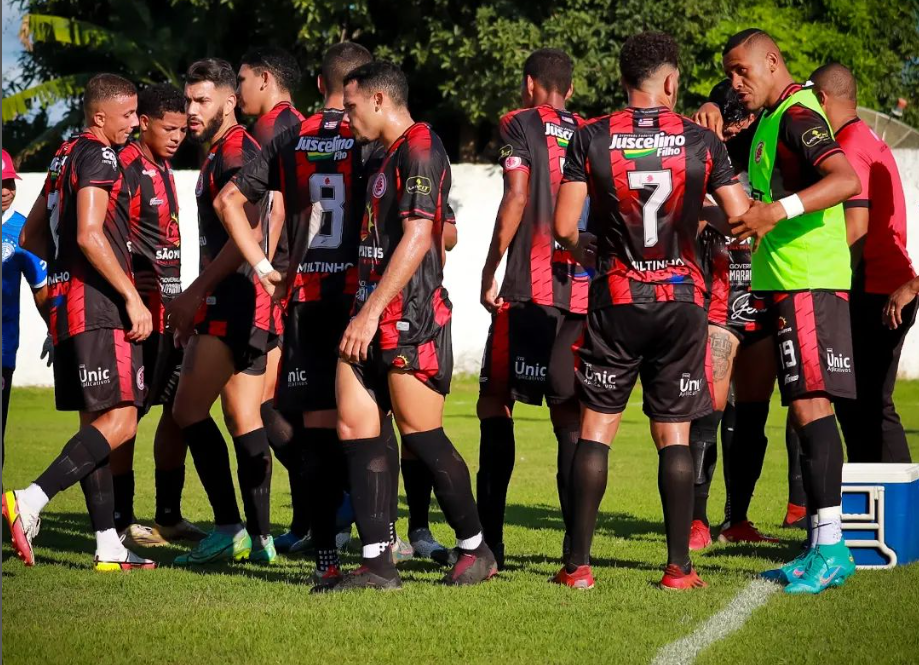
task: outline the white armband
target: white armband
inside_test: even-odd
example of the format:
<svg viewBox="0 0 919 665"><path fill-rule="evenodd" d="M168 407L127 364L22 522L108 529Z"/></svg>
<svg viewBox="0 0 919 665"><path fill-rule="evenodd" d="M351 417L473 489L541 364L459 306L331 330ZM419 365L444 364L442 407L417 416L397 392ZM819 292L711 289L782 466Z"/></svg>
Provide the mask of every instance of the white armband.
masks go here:
<svg viewBox="0 0 919 665"><path fill-rule="evenodd" d="M264 278L269 274L274 271L274 269L270 261L266 258L260 261L254 268L259 278Z"/></svg>
<svg viewBox="0 0 919 665"><path fill-rule="evenodd" d="M787 219L792 219L805 213L805 209L803 204L797 194L793 194L779 200L778 203L781 204L785 211Z"/></svg>

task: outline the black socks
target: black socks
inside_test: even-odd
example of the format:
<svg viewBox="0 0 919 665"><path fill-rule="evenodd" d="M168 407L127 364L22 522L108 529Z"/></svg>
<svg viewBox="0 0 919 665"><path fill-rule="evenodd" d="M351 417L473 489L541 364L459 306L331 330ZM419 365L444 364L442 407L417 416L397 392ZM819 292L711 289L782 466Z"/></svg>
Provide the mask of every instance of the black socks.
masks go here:
<svg viewBox="0 0 919 665"><path fill-rule="evenodd" d="M555 427L554 431L558 445L557 454L557 488L566 536L570 533L571 522L570 509L570 494L572 467L579 437L580 426L577 422L570 427Z"/></svg>
<svg viewBox="0 0 919 665"><path fill-rule="evenodd" d="M698 520L709 526L707 515L707 502L717 460L717 436L718 428L723 412L715 411L710 414L694 420L691 425L689 446L693 459L694 502L693 507L693 520Z"/></svg>
<svg viewBox="0 0 919 665"><path fill-rule="evenodd" d="M388 549L390 528L392 483L390 474L396 471L390 467L385 438L380 436L371 438L342 441L347 460L351 490L351 498L359 534L364 548L362 563L375 572L387 573L394 567ZM377 548L372 553L369 548Z"/></svg>
<svg viewBox="0 0 919 665"><path fill-rule="evenodd" d="M272 457L265 428L259 428L243 435L233 438L234 446L237 458L237 473L246 519L246 529L251 536L268 536L270 532L270 490L272 471Z"/></svg>
<svg viewBox="0 0 919 665"><path fill-rule="evenodd" d="M477 505L485 542L494 549L503 542L503 530L505 515L507 493L515 462L515 440L513 419L504 417L484 418L480 423L481 437L479 455L479 469L477 475Z"/></svg>
<svg viewBox="0 0 919 665"><path fill-rule="evenodd" d="M260 410L261 418L268 437L269 444L276 458L288 471L293 515L290 530L299 536L305 536L310 527L307 496L308 490L301 479L304 452L300 447L302 440L300 434L303 429L301 423L302 416L296 414L289 418L275 408L271 399L261 403Z"/></svg>
<svg viewBox="0 0 919 665"><path fill-rule="evenodd" d="M221 526L237 524L242 521L239 512L232 480L227 446L217 424L209 417L182 429L186 441L200 479L214 513L215 524Z"/></svg>
<svg viewBox="0 0 919 665"><path fill-rule="evenodd" d="M121 531L134 522L134 510L135 479L133 470L122 474L112 476L112 482L114 494L114 517L116 530Z"/></svg>
<svg viewBox="0 0 919 665"><path fill-rule="evenodd" d="M571 548L566 565L568 572L573 572L577 567L589 564L590 550L600 504L607 487L609 446L598 442L579 439L572 463L570 499L571 519L570 533L571 539Z"/></svg>
<svg viewBox="0 0 919 665"><path fill-rule="evenodd" d="M59 455L35 481L41 488L48 498L52 499L59 492L70 487L92 472L102 462L108 458L112 448L99 430L90 425L81 429L67 442Z"/></svg>
<svg viewBox="0 0 919 665"><path fill-rule="evenodd" d="M816 509L839 506L841 502L841 478L843 462L842 442L838 430L835 416L830 415L814 421L799 429L800 440L803 453L802 460L803 479L807 490L809 509Z"/></svg>
<svg viewBox="0 0 919 665"><path fill-rule="evenodd" d="M90 473L80 480L93 530L97 532L116 528L114 516L115 506L113 480L108 458L106 458Z"/></svg>
<svg viewBox="0 0 919 665"><path fill-rule="evenodd" d="M304 428L297 444L305 453L302 473L298 481L308 493L309 519L313 541L317 551L317 563L320 557L324 561L329 557L328 552L335 551L336 519L337 510L342 500L344 487L343 476L346 463L335 429ZM336 560L326 565L337 565ZM318 556L322 552L326 553L322 557Z"/></svg>
<svg viewBox="0 0 919 665"><path fill-rule="evenodd" d="M433 490L433 476L424 463L420 459L402 457L401 462L401 468L409 514L408 528L410 534L414 529L429 528L429 517L431 498Z"/></svg>
<svg viewBox="0 0 919 665"><path fill-rule="evenodd" d="M155 522L163 526L175 526L182 520L181 501L185 478L185 465L173 469L165 470L155 469L155 476L156 502Z"/></svg>
<svg viewBox="0 0 919 665"><path fill-rule="evenodd" d="M735 524L748 519L747 513L755 487L762 470L768 440L765 434L765 427L769 409L769 402L740 402L735 405L736 421L734 436L739 445L732 446L729 460L730 468L729 498L730 504L730 523Z"/></svg>
<svg viewBox="0 0 919 665"><path fill-rule="evenodd" d="M803 475L801 461L802 453L800 439L789 418L786 422L786 446L788 466L788 503L806 507L807 500L804 488Z"/></svg>
<svg viewBox="0 0 919 665"><path fill-rule="evenodd" d="M668 564L676 564L687 573L690 563L688 546L692 518L693 474L693 457L688 446L672 445L659 450L658 486L662 501L668 553Z"/></svg>

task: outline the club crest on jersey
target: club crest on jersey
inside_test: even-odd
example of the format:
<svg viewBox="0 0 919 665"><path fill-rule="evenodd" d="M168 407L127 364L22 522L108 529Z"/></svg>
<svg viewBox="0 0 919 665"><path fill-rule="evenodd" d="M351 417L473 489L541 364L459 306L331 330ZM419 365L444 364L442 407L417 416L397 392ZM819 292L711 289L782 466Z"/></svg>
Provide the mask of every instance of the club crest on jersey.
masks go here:
<svg viewBox="0 0 919 665"><path fill-rule="evenodd" d="M15 248L12 242L5 240L2 243L2 261L5 262L13 256L15 252Z"/></svg>
<svg viewBox="0 0 919 665"><path fill-rule="evenodd" d="M373 196L378 199L383 197L387 189L387 180L384 173L380 172L377 175L373 183L372 190Z"/></svg>
<svg viewBox="0 0 919 665"><path fill-rule="evenodd" d="M680 155L686 140L685 135L672 135L662 131L655 134L612 134L609 150L620 150L626 159L637 159L654 156L664 157Z"/></svg>
<svg viewBox="0 0 919 665"><path fill-rule="evenodd" d="M296 147L297 151L306 152L308 161L324 161L329 160L336 161L345 160L348 156L347 151L353 148L355 142L353 138L345 138L338 135L331 137L301 136Z"/></svg>
<svg viewBox="0 0 919 665"><path fill-rule="evenodd" d="M176 213L172 213L166 228L166 238L168 242L175 246L180 246L180 229L177 215Z"/></svg>
<svg viewBox="0 0 919 665"><path fill-rule="evenodd" d="M545 135L555 137L559 147L567 148L568 144L574 133L573 129L563 127L555 123L549 122L545 122Z"/></svg>
<svg viewBox="0 0 919 665"><path fill-rule="evenodd" d="M195 189L195 194L196 198L201 197L203 193L204 189L204 176L203 172L199 174Z"/></svg>
<svg viewBox="0 0 919 665"><path fill-rule="evenodd" d="M522 165L522 161L520 157L512 156L505 159L504 166L506 170L513 170L518 168Z"/></svg>
<svg viewBox="0 0 919 665"><path fill-rule="evenodd" d="M145 387L145 382L144 367L142 366L137 370L136 377L136 385L139 390L143 391Z"/></svg>
<svg viewBox="0 0 919 665"><path fill-rule="evenodd" d="M421 176L414 176L407 179L406 184L406 192L411 194L430 195L432 191L432 184L429 178Z"/></svg>
<svg viewBox="0 0 919 665"><path fill-rule="evenodd" d="M760 141L757 145L755 149L754 156L754 160L757 164L761 161L764 151L764 142Z"/></svg>

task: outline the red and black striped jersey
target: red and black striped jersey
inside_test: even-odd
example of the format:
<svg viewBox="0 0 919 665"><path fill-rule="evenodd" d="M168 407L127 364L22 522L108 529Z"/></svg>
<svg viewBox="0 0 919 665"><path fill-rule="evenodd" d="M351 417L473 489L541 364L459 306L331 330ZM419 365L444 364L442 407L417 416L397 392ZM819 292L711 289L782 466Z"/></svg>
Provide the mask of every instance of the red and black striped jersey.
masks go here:
<svg viewBox="0 0 919 665"><path fill-rule="evenodd" d="M726 148L712 132L663 107L643 109L629 108L589 122L577 131L570 144L565 167L565 182L587 182L590 203L588 227L598 238L596 275L590 286L590 310L631 302L686 301L705 306L706 285L701 269L697 236L700 213L706 193L737 182Z"/></svg>
<svg viewBox="0 0 919 665"><path fill-rule="evenodd" d="M284 201L291 265L296 265L294 276L288 278L290 302L339 301L344 296L353 296L357 286L357 251L364 197L364 183L361 177L361 149L356 143L345 113L337 109L323 109L274 139L263 148L260 155L242 169L233 181L250 202L260 202L269 191L280 191Z"/></svg>
<svg viewBox="0 0 919 665"><path fill-rule="evenodd" d="M443 285L442 238L448 207L447 201L451 184L451 171L448 156L439 138L427 123L414 123L386 151L377 169L368 174L366 201L361 229L359 253L359 283L355 301L355 314L359 311L378 284L404 234L403 225L407 218L431 219L433 240L419 267L399 294L388 304L380 318L380 341L383 348L419 344L431 339L435 332L450 320L451 310Z"/></svg>
<svg viewBox="0 0 919 665"><path fill-rule="evenodd" d="M143 294L153 317L154 329L163 332L164 303L181 293L181 246L178 199L172 170L167 160L161 165L145 157L138 143L132 141L118 154L124 182L112 212L120 218L119 223L129 228L134 270L153 270L159 285L157 293Z"/></svg>
<svg viewBox="0 0 919 665"><path fill-rule="evenodd" d="M220 191L244 165L256 157L259 152L259 145L241 125L235 125L226 132L223 137L212 145L200 173L195 192L198 211L200 255L200 269L203 270L219 253L230 237L214 209L214 200ZM254 275L254 271L244 260L237 271L248 276Z"/></svg>
<svg viewBox="0 0 919 665"><path fill-rule="evenodd" d="M500 159L505 173L521 170L529 173L529 195L520 225L508 248L506 270L500 294L507 301L528 301L576 313L587 312L589 275L573 258L570 253L553 240L552 226L555 204L561 183L568 144L577 129L584 124L584 120L575 114L547 105L513 111L502 117L499 128L502 144Z"/></svg>
<svg viewBox="0 0 919 665"><path fill-rule="evenodd" d="M258 118L252 129L252 135L260 146L264 147L277 136L294 127L298 127L306 119L289 101L282 101L277 104L268 112Z"/></svg>
<svg viewBox="0 0 919 665"><path fill-rule="evenodd" d="M122 176L116 151L87 131L63 143L52 160L43 190L46 199L50 225L51 245L48 249L48 270L50 330L54 344L88 330L108 328L113 329L131 328L122 297L91 264L78 244L77 194L81 188L96 187L110 192L109 205L104 223L104 232L119 266L132 277L129 243L129 231L127 225L112 214L113 205L123 184Z"/></svg>

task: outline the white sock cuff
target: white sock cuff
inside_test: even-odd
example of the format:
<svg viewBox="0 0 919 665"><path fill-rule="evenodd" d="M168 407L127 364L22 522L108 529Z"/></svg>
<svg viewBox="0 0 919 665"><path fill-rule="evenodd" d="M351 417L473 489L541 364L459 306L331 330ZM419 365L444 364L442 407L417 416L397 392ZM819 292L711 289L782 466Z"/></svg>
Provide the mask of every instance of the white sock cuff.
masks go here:
<svg viewBox="0 0 919 665"><path fill-rule="evenodd" d="M482 532L480 532L473 537L466 539L461 539L457 538L457 548L465 550L474 550L478 548L483 541L483 537Z"/></svg>
<svg viewBox="0 0 919 665"><path fill-rule="evenodd" d="M26 505L27 508L39 514L49 502L50 500L41 487L35 483L31 483L26 489L17 492L17 499Z"/></svg>
<svg viewBox="0 0 919 665"><path fill-rule="evenodd" d="M102 531L95 531L96 541L96 553L100 558L111 559L115 559L123 556L126 549L123 544L120 537L114 528L110 528Z"/></svg>
<svg viewBox="0 0 919 665"><path fill-rule="evenodd" d="M390 548L390 542L386 542L384 543L373 543L362 546L362 557L366 559L371 559L380 556Z"/></svg>
<svg viewBox="0 0 919 665"><path fill-rule="evenodd" d="M835 506L831 507L823 508L818 509L817 519L819 524L831 522L841 521L841 506Z"/></svg>

